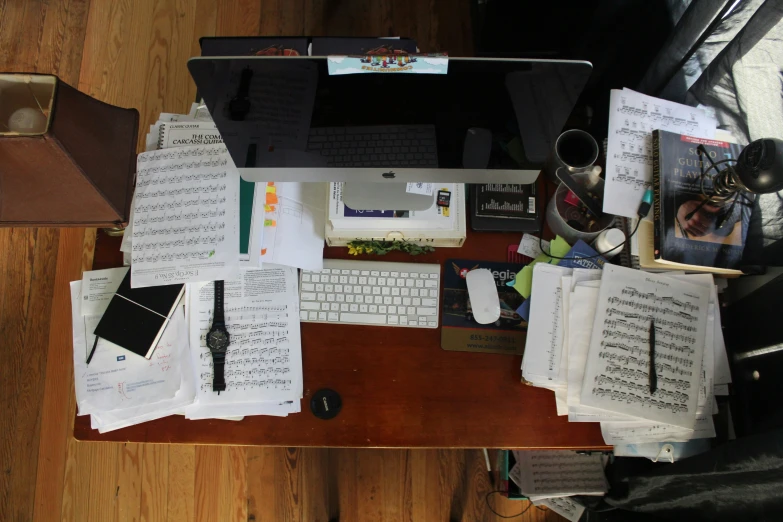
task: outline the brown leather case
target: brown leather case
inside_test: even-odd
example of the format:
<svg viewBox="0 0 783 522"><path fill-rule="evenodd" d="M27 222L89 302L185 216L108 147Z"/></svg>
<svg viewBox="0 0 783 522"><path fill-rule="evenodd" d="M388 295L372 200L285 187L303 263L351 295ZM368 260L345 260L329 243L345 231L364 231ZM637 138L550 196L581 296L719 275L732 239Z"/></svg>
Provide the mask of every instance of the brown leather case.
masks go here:
<svg viewBox="0 0 783 522"><path fill-rule="evenodd" d="M45 133L35 136L0 135L0 226L86 226L95 227L124 225L128 222L136 164L136 148L139 115L137 110L120 108L98 101L57 79L48 128Z"/></svg>

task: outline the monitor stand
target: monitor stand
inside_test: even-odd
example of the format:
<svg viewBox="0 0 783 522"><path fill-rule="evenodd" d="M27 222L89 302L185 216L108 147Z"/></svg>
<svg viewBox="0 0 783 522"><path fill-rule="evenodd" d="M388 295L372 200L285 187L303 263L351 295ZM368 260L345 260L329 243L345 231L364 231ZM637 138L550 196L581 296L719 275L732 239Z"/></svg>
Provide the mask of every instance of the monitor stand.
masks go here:
<svg viewBox="0 0 783 522"><path fill-rule="evenodd" d="M343 186L343 201L346 206L355 210L385 210L422 211L428 209L434 204L435 195L428 196L419 194L406 193L406 183L364 183L346 182Z"/></svg>

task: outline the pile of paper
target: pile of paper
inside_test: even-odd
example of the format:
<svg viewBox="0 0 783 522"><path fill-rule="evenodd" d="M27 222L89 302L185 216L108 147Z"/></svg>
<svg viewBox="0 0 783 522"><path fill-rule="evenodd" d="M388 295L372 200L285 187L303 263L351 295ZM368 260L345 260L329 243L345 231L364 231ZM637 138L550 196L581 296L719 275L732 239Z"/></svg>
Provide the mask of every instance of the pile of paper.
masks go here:
<svg viewBox="0 0 783 522"><path fill-rule="evenodd" d="M544 505L571 521L577 522L586 508L570 497L577 495L592 496L603 496L609 488L603 470L604 462L601 454L586 455L568 451L546 451L513 451L516 463L509 472L509 478L519 487L522 494L530 499L534 505Z"/></svg>
<svg viewBox="0 0 783 522"><path fill-rule="evenodd" d="M211 354L205 345L205 335L212 323L213 283L187 284L185 299L175 311L149 360L100 338L88 365L87 360L95 340L93 332L128 269L122 268L85 272L82 281L71 282L75 388L79 415L90 414L92 427L101 433L175 414L183 414L190 419L216 418L238 420L247 415L267 415L282 416L299 411L303 391L298 303L298 282L296 269L270 265L266 268L241 270L241 278L225 282L225 318L231 341L226 354L225 375L227 390L219 394L212 391L213 366Z"/></svg>
<svg viewBox="0 0 783 522"><path fill-rule="evenodd" d="M532 290L533 301L521 374L526 382L554 391L558 415L567 415L570 422L600 422L605 443L613 445L658 442L677 442L716 436L711 414L717 413L716 394L726 394L730 377L717 306L717 291L711 274L661 276L607 264L603 270L572 269L540 263L534 267ZM653 321L655 329L655 350L654 365L658 388L651 394L649 330Z"/></svg>
<svg viewBox="0 0 783 522"><path fill-rule="evenodd" d="M242 180L205 106L193 103L189 115L162 113L156 123L151 125L145 141L145 152L139 155L136 190L133 197L131 214L121 247L125 255L125 264L145 264L132 273L133 287L145 284L139 270L157 274L163 265L176 274L187 274L181 269L199 266L198 275L168 282L195 282L238 277L238 268L261 268L264 262L310 269L322 269L325 220L325 183L253 183Z"/></svg>

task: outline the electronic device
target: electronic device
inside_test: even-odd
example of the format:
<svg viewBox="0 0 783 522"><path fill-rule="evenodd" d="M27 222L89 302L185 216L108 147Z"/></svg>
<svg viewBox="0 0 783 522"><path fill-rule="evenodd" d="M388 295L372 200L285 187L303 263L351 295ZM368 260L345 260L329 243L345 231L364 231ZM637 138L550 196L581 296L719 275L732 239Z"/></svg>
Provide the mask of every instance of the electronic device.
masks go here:
<svg viewBox="0 0 783 522"><path fill-rule="evenodd" d="M224 371L227 349L230 343L230 335L225 326L224 313L224 281L214 281L214 304L213 319L211 327L206 337L206 344L211 353L213 361L213 381L212 390L218 392L225 391L226 387L224 376Z"/></svg>
<svg viewBox="0 0 783 522"><path fill-rule="evenodd" d="M323 271L302 271L300 285L300 320L306 322L426 328L437 328L440 305L440 264L385 262L381 261L342 260L325 259Z"/></svg>
<svg viewBox="0 0 783 522"><path fill-rule="evenodd" d="M493 323L499 319L501 310L500 302L494 277L491 271L487 269L475 269L468 272L465 278L474 320L480 324L488 324Z"/></svg>
<svg viewBox="0 0 783 522"><path fill-rule="evenodd" d="M384 126L311 127L306 152L320 155L326 166L342 168L369 167L403 167L438 168L435 127L431 125L388 125ZM350 208L368 210L387 209L426 210L432 206L434 197L406 192L406 184L396 183L383 186L381 191L375 183L348 183L343 188L343 199Z"/></svg>
<svg viewBox="0 0 783 522"><path fill-rule="evenodd" d="M702 172L701 183L701 192L711 200L724 201L743 191L756 194L765 194L783 190L783 140L775 138L764 138L753 141L741 151L737 159L727 159L714 163L702 145L697 148L700 158L706 158L709 164L708 168ZM712 177L713 185L713 190L711 194L706 193L704 187L705 178L709 176L711 170L716 171ZM702 165L706 166L706 162L702 161Z"/></svg>
<svg viewBox="0 0 783 522"><path fill-rule="evenodd" d="M384 74L380 73L329 75L326 57L199 57L190 59L187 66L243 178L249 181L319 181L370 182L382 185L404 182L534 183L592 71L591 63L583 61L448 57L448 74ZM312 128L328 127L386 126L391 125L427 125L435 127L438 169L421 165L351 166L323 165L322 156L306 152ZM478 128L487 130L498 143L507 143L517 137L521 142L520 153L513 158L500 147L493 147L486 168L464 168L463 151L467 131Z"/></svg>

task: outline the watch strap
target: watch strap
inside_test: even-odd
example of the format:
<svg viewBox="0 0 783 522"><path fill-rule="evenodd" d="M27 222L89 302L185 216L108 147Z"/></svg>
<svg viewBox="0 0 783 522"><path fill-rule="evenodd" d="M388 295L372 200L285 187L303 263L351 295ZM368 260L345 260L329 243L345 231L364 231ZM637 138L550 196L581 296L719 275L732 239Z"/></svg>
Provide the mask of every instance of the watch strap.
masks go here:
<svg viewBox="0 0 783 522"><path fill-rule="evenodd" d="M224 376L225 354L212 353L213 361L213 379L212 390L218 392L226 390L226 384Z"/></svg>
<svg viewBox="0 0 783 522"><path fill-rule="evenodd" d="M225 323L224 318L224 281L214 281L214 302L213 325L218 324L222 325Z"/></svg>

